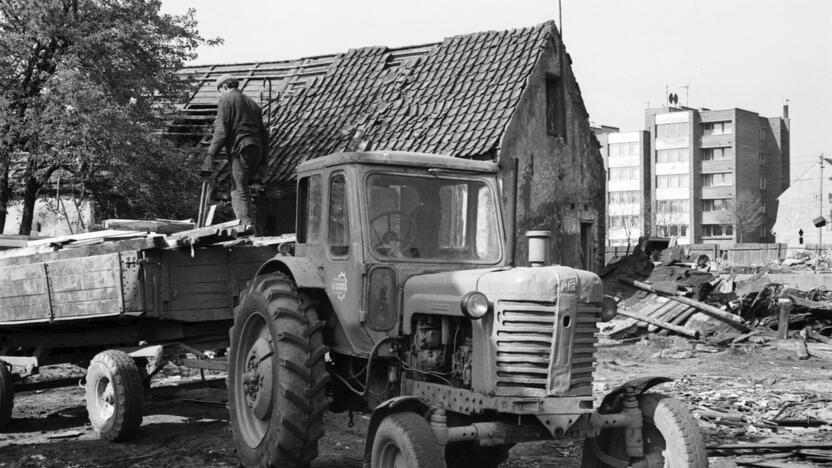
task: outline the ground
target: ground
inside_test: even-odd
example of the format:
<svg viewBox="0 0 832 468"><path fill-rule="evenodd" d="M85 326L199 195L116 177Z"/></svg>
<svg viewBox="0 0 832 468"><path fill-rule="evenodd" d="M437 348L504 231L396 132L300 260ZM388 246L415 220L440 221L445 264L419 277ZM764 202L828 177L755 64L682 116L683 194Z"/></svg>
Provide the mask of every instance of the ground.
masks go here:
<svg viewBox="0 0 832 468"><path fill-rule="evenodd" d="M832 380L828 379L832 361L825 357L797 360L791 342L740 345L732 349L716 348L676 338L655 337L625 344L607 343L599 349L599 364L596 374L596 396L630 378L649 375L664 375L676 379L654 390L680 398L694 411L714 410L741 414L746 421L728 426L699 419L709 445L753 441L799 440L803 442L828 439L828 433L818 428L782 428L776 433L762 421L786 415L791 419L816 418L832 421ZM154 383L139 436L133 442L116 444L99 441L87 422L83 389L77 386L20 392L16 397L12 423L0 436L0 467L193 467L237 467L226 410L224 380L220 374L208 375L207 385L191 372L169 367ZM328 416L325 436L320 443L320 455L312 467L360 467L367 417L356 413L353 427L349 428L347 414ZM580 465L581 444L576 441L523 443L512 449L506 468L545 467L576 468ZM735 457L713 457L710 465L717 467L735 467Z"/></svg>

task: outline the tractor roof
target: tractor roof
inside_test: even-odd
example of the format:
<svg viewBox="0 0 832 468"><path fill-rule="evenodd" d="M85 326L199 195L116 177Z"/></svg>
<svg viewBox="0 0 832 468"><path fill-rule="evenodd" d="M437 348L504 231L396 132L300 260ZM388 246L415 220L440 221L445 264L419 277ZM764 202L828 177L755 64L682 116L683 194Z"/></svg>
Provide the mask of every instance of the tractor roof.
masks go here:
<svg viewBox="0 0 832 468"><path fill-rule="evenodd" d="M338 165L349 164L359 164L425 168L486 173L498 173L498 165L492 162L465 159L448 156L413 152L385 151L383 152L340 152L307 161L298 166L298 172L305 172Z"/></svg>

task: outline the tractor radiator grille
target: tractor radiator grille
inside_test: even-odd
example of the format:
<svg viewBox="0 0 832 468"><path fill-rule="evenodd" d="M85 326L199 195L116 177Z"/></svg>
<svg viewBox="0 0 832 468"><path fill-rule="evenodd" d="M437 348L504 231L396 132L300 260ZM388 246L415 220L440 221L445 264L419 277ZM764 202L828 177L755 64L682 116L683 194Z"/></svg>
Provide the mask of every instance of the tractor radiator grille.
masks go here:
<svg viewBox="0 0 832 468"><path fill-rule="evenodd" d="M513 390L531 394L541 394L546 392L552 370L555 333L555 322L557 318L557 306L553 303L545 303L500 301L497 308L495 328L496 350L496 386L504 391ZM572 338L572 351L568 395L592 395L592 376L595 359L596 331L595 324L600 318L600 304L578 304L577 310L571 325L572 334L567 333L562 336Z"/></svg>
<svg viewBox="0 0 832 468"><path fill-rule="evenodd" d="M597 332L596 323L601 320L601 304L589 304L583 303L578 305L573 341L570 386L569 395L592 395L592 381L596 358Z"/></svg>
<svg viewBox="0 0 832 468"><path fill-rule="evenodd" d="M556 315L556 305L552 303L538 303L501 301L497 312L495 333L496 341L496 383L498 387L511 387L531 389L546 389L550 365Z"/></svg>

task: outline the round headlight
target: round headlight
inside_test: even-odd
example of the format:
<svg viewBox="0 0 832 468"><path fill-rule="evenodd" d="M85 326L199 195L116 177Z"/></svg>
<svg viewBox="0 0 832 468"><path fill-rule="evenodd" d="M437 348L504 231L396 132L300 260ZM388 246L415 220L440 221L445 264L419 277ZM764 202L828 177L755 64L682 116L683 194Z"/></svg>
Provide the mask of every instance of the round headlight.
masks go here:
<svg viewBox="0 0 832 468"><path fill-rule="evenodd" d="M489 311L491 306L485 295L477 291L473 291L463 295L461 302L461 310L463 314L472 319L479 319L486 315Z"/></svg>

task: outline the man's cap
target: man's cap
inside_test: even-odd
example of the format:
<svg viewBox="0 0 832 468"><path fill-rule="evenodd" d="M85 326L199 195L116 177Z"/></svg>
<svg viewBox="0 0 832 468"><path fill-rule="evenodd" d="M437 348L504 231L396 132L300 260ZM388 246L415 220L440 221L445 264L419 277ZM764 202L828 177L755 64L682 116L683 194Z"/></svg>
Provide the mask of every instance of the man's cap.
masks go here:
<svg viewBox="0 0 832 468"><path fill-rule="evenodd" d="M225 83L230 82L238 83L238 81L235 77L230 74L224 74L217 78L215 82L215 87L219 90L221 86Z"/></svg>

